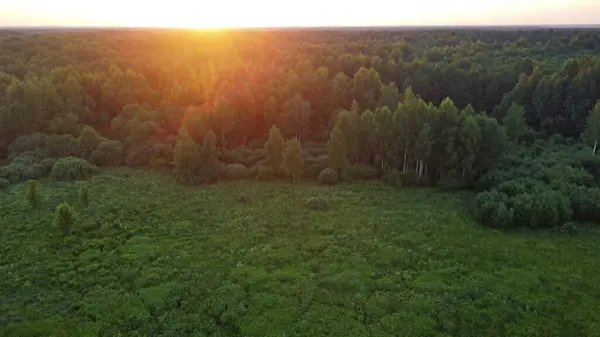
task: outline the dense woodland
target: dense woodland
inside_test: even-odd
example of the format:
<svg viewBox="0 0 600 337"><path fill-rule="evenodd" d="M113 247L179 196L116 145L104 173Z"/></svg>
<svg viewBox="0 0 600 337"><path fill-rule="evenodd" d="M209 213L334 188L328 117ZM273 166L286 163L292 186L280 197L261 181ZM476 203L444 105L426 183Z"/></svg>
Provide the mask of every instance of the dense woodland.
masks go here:
<svg viewBox="0 0 600 337"><path fill-rule="evenodd" d="M0 31L0 336L512 336L599 336L600 240L600 157L597 153L600 130L600 31L582 29L272 30L176 31L178 30L46 30Z"/></svg>
<svg viewBox="0 0 600 337"><path fill-rule="evenodd" d="M557 138L573 144L584 138L595 146L599 127L585 129L600 93L600 36L596 30L534 30L381 30L365 31L291 30L217 31L209 32L154 30L58 31L4 31L0 33L0 153L8 165L0 169L3 184L44 177L53 170L56 159L76 166L75 171L92 171L91 167L120 165L171 168L182 183L197 184L229 179L286 177L293 181L306 177L330 184L342 180L382 178L392 184L472 188L491 171L505 164L505 154L514 152L511 148ZM596 174L596 160L584 158L591 163L590 174ZM572 216L566 215L551 224L563 223Z"/></svg>

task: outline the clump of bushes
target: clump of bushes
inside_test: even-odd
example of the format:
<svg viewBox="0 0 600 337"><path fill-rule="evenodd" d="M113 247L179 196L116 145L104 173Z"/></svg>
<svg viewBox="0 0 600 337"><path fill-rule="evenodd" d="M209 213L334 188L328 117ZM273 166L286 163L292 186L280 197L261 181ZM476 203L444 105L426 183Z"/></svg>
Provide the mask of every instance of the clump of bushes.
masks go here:
<svg viewBox="0 0 600 337"><path fill-rule="evenodd" d="M276 178L276 170L269 166L259 166L258 169L257 175L257 179L263 181L268 181L272 180Z"/></svg>
<svg viewBox="0 0 600 337"><path fill-rule="evenodd" d="M306 199L305 203L307 208L316 211L325 211L329 209L330 205L329 201L324 197L322 196L314 196L316 197L311 197L307 199Z"/></svg>
<svg viewBox="0 0 600 337"><path fill-rule="evenodd" d="M97 168L84 159L75 157L67 157L58 159L53 166L50 174L53 179L66 181L73 180L79 180L87 178L93 174L97 172Z"/></svg>
<svg viewBox="0 0 600 337"><path fill-rule="evenodd" d="M330 168L325 168L319 173L318 178L318 182L323 185L333 185L337 184L339 180L338 173L334 170Z"/></svg>
<svg viewBox="0 0 600 337"><path fill-rule="evenodd" d="M248 177L248 170L244 165L238 164L229 164L231 165L227 165L225 169L227 177L230 180L239 180L244 179Z"/></svg>
<svg viewBox="0 0 600 337"><path fill-rule="evenodd" d="M402 183L401 176L400 172L396 169L392 169L390 170L389 170L383 175L382 180L388 185L396 187L402 187Z"/></svg>
<svg viewBox="0 0 600 337"><path fill-rule="evenodd" d="M54 226L58 228L64 235L69 235L75 222L77 218L77 215L75 211L74 207L73 207L67 203L62 203L57 206L55 213L54 222Z"/></svg>
<svg viewBox="0 0 600 337"><path fill-rule="evenodd" d="M571 205L573 212L573 219L581 221L600 221L600 190L583 187L578 187L572 191L570 199Z"/></svg>
<svg viewBox="0 0 600 337"><path fill-rule="evenodd" d="M87 207L89 204L89 188L88 190L87 186L82 186L79 190L78 194L80 203L85 207Z"/></svg>
<svg viewBox="0 0 600 337"><path fill-rule="evenodd" d="M121 164L123 155L123 147L121 143L117 141L111 141L107 140L100 143L95 151L93 151L90 157L90 161L95 165L102 166L115 166Z"/></svg>
<svg viewBox="0 0 600 337"><path fill-rule="evenodd" d="M419 185L419 180L417 175L415 171L413 170L408 170L406 171L400 172L400 179L402 183L403 186L415 186Z"/></svg>
<svg viewBox="0 0 600 337"><path fill-rule="evenodd" d="M3 189L9 186L10 182L9 180L4 178L0 178L0 189Z"/></svg>
<svg viewBox="0 0 600 337"><path fill-rule="evenodd" d="M348 179L353 180L371 180L376 179L378 174L377 170L370 166L366 165L357 165L351 166L348 170L347 175Z"/></svg>

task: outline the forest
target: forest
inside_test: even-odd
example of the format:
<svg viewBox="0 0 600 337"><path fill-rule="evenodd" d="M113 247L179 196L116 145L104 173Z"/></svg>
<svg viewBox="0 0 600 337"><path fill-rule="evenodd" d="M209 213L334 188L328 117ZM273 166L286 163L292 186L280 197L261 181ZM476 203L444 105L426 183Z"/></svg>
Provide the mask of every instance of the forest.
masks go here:
<svg viewBox="0 0 600 337"><path fill-rule="evenodd" d="M368 30L318 29L192 30L130 29L0 30L0 275L0 333L17 336L184 336L401 336L598 336L597 292L600 243L600 160L597 154L600 126L600 31L593 29L544 29L378 29Z"/></svg>

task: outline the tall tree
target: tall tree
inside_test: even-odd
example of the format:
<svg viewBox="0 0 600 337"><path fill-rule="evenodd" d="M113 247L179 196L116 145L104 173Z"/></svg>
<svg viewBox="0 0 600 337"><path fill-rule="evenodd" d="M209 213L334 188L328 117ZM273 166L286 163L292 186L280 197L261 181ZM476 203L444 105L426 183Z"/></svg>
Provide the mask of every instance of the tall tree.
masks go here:
<svg viewBox="0 0 600 337"><path fill-rule="evenodd" d="M515 143L518 142L518 138L526 131L527 127L525 120L525 109L521 106L513 102L508 110L506 115L503 119L503 124L506 130L506 133L509 139L510 140Z"/></svg>
<svg viewBox="0 0 600 337"><path fill-rule="evenodd" d="M352 85L351 80L343 73L339 73L332 79L331 100L331 111L334 111L338 109L347 109L350 104L350 92Z"/></svg>
<svg viewBox="0 0 600 337"><path fill-rule="evenodd" d="M296 139L293 139L285 143L285 148L284 148L282 165L287 176L291 178L294 183L303 176L303 157L301 145L300 141Z"/></svg>
<svg viewBox="0 0 600 337"><path fill-rule="evenodd" d="M347 152L348 152L347 142L339 123L330 134L330 139L328 143L328 147L330 156L328 166L333 169L337 171L340 176L344 175L349 165Z"/></svg>
<svg viewBox="0 0 600 337"><path fill-rule="evenodd" d="M340 114L338 118L337 126L343 134L344 138L346 142L346 151L347 155L352 163L356 163L358 152L358 137L359 129L360 117L357 112L344 110Z"/></svg>
<svg viewBox="0 0 600 337"><path fill-rule="evenodd" d="M310 127L311 107L310 103L304 100L301 95L298 94L283 104L283 113L280 117L280 125L283 131L289 136L294 137L300 140L309 133Z"/></svg>
<svg viewBox="0 0 600 337"><path fill-rule="evenodd" d="M269 132L269 136L268 140L265 144L266 156L266 160L267 164L275 170L277 170L281 167L284 145L284 140L282 135L279 129L273 124Z"/></svg>
<svg viewBox="0 0 600 337"><path fill-rule="evenodd" d="M391 109L395 110L400 102L401 98L398 88L394 82L390 82L390 83L382 88L381 98L379 100L379 106L386 106Z"/></svg>
<svg viewBox="0 0 600 337"><path fill-rule="evenodd" d="M584 141L588 144L593 146L592 152L595 156L598 144L598 139L600 135L600 100L598 100L595 106L590 113L587 120L587 124L583 136Z"/></svg>

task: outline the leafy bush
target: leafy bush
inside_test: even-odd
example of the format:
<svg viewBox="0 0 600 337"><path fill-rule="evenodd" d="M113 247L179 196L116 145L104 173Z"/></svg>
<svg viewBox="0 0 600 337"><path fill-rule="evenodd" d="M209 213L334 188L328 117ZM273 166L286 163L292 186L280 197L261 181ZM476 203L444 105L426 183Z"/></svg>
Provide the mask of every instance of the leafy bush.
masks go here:
<svg viewBox="0 0 600 337"><path fill-rule="evenodd" d="M98 146L96 150L91 154L90 159L91 163L100 166L115 166L121 164L122 160L123 152L123 147L121 143L117 141L102 141Z"/></svg>
<svg viewBox="0 0 600 337"><path fill-rule="evenodd" d="M226 174L228 179L231 180L239 180L244 179L248 177L248 170L244 165L238 164L232 164L226 166Z"/></svg>
<svg viewBox="0 0 600 337"><path fill-rule="evenodd" d="M276 176L276 172L272 167L268 166L259 166L258 168L257 179L262 181L266 181L273 180Z"/></svg>
<svg viewBox="0 0 600 337"><path fill-rule="evenodd" d="M67 157L65 158L61 158L57 160L52 168L51 173L51 177L57 180L78 180L87 178L93 174L97 172L97 168L89 163L87 160L81 158L71 157Z"/></svg>
<svg viewBox="0 0 600 337"><path fill-rule="evenodd" d="M416 186L419 184L419 180L417 175L415 171L411 170L406 170L408 171L400 172L400 179L402 183L403 186Z"/></svg>
<svg viewBox="0 0 600 337"><path fill-rule="evenodd" d="M351 166L348 170L347 177L351 180L371 180L376 179L378 174L377 170L370 166L366 165L357 165L355 166Z"/></svg>
<svg viewBox="0 0 600 337"><path fill-rule="evenodd" d="M55 213L54 222L53 221L54 226L58 228L64 235L69 235L75 222L77 218L77 215L75 211L74 207L73 207L66 203L62 203L57 206Z"/></svg>
<svg viewBox="0 0 600 337"><path fill-rule="evenodd" d="M474 202L475 204L475 217L477 221L487 226L499 228L506 228L511 226L512 221L510 212L507 207L505 202L507 197L496 190L491 190L493 191L479 193L476 197Z"/></svg>
<svg viewBox="0 0 600 337"><path fill-rule="evenodd" d="M0 178L6 179L13 183L19 182L25 180L27 176L27 166L20 164L12 164L0 167Z"/></svg>
<svg viewBox="0 0 600 337"><path fill-rule="evenodd" d="M10 182L9 180L4 178L0 178L0 189L3 189L9 186Z"/></svg>
<svg viewBox="0 0 600 337"><path fill-rule="evenodd" d="M573 219L581 221L600 221L600 190L582 187L580 187L573 190L570 199L573 215Z"/></svg>
<svg viewBox="0 0 600 337"><path fill-rule="evenodd" d="M52 168L56 162L56 159L54 158L46 158L42 160L40 164L44 166L44 169L48 175L51 172Z"/></svg>
<svg viewBox="0 0 600 337"><path fill-rule="evenodd" d="M316 197L311 197L306 199L305 203L308 209L310 209L316 211L324 211L328 210L330 205L328 200L324 197L320 196L314 196Z"/></svg>
<svg viewBox="0 0 600 337"><path fill-rule="evenodd" d="M383 175L382 180L387 184L391 186L398 187L402 187L402 182L400 172L396 169L392 169L388 171Z"/></svg>
<svg viewBox="0 0 600 337"><path fill-rule="evenodd" d="M257 164L258 165L254 165L248 168L248 172L247 177L252 179L256 178L256 177L258 173L259 165Z"/></svg>
<svg viewBox="0 0 600 337"><path fill-rule="evenodd" d="M339 180L338 175L336 171L330 168L325 168L319 173L318 178L319 183L323 185L333 185L337 184Z"/></svg>

